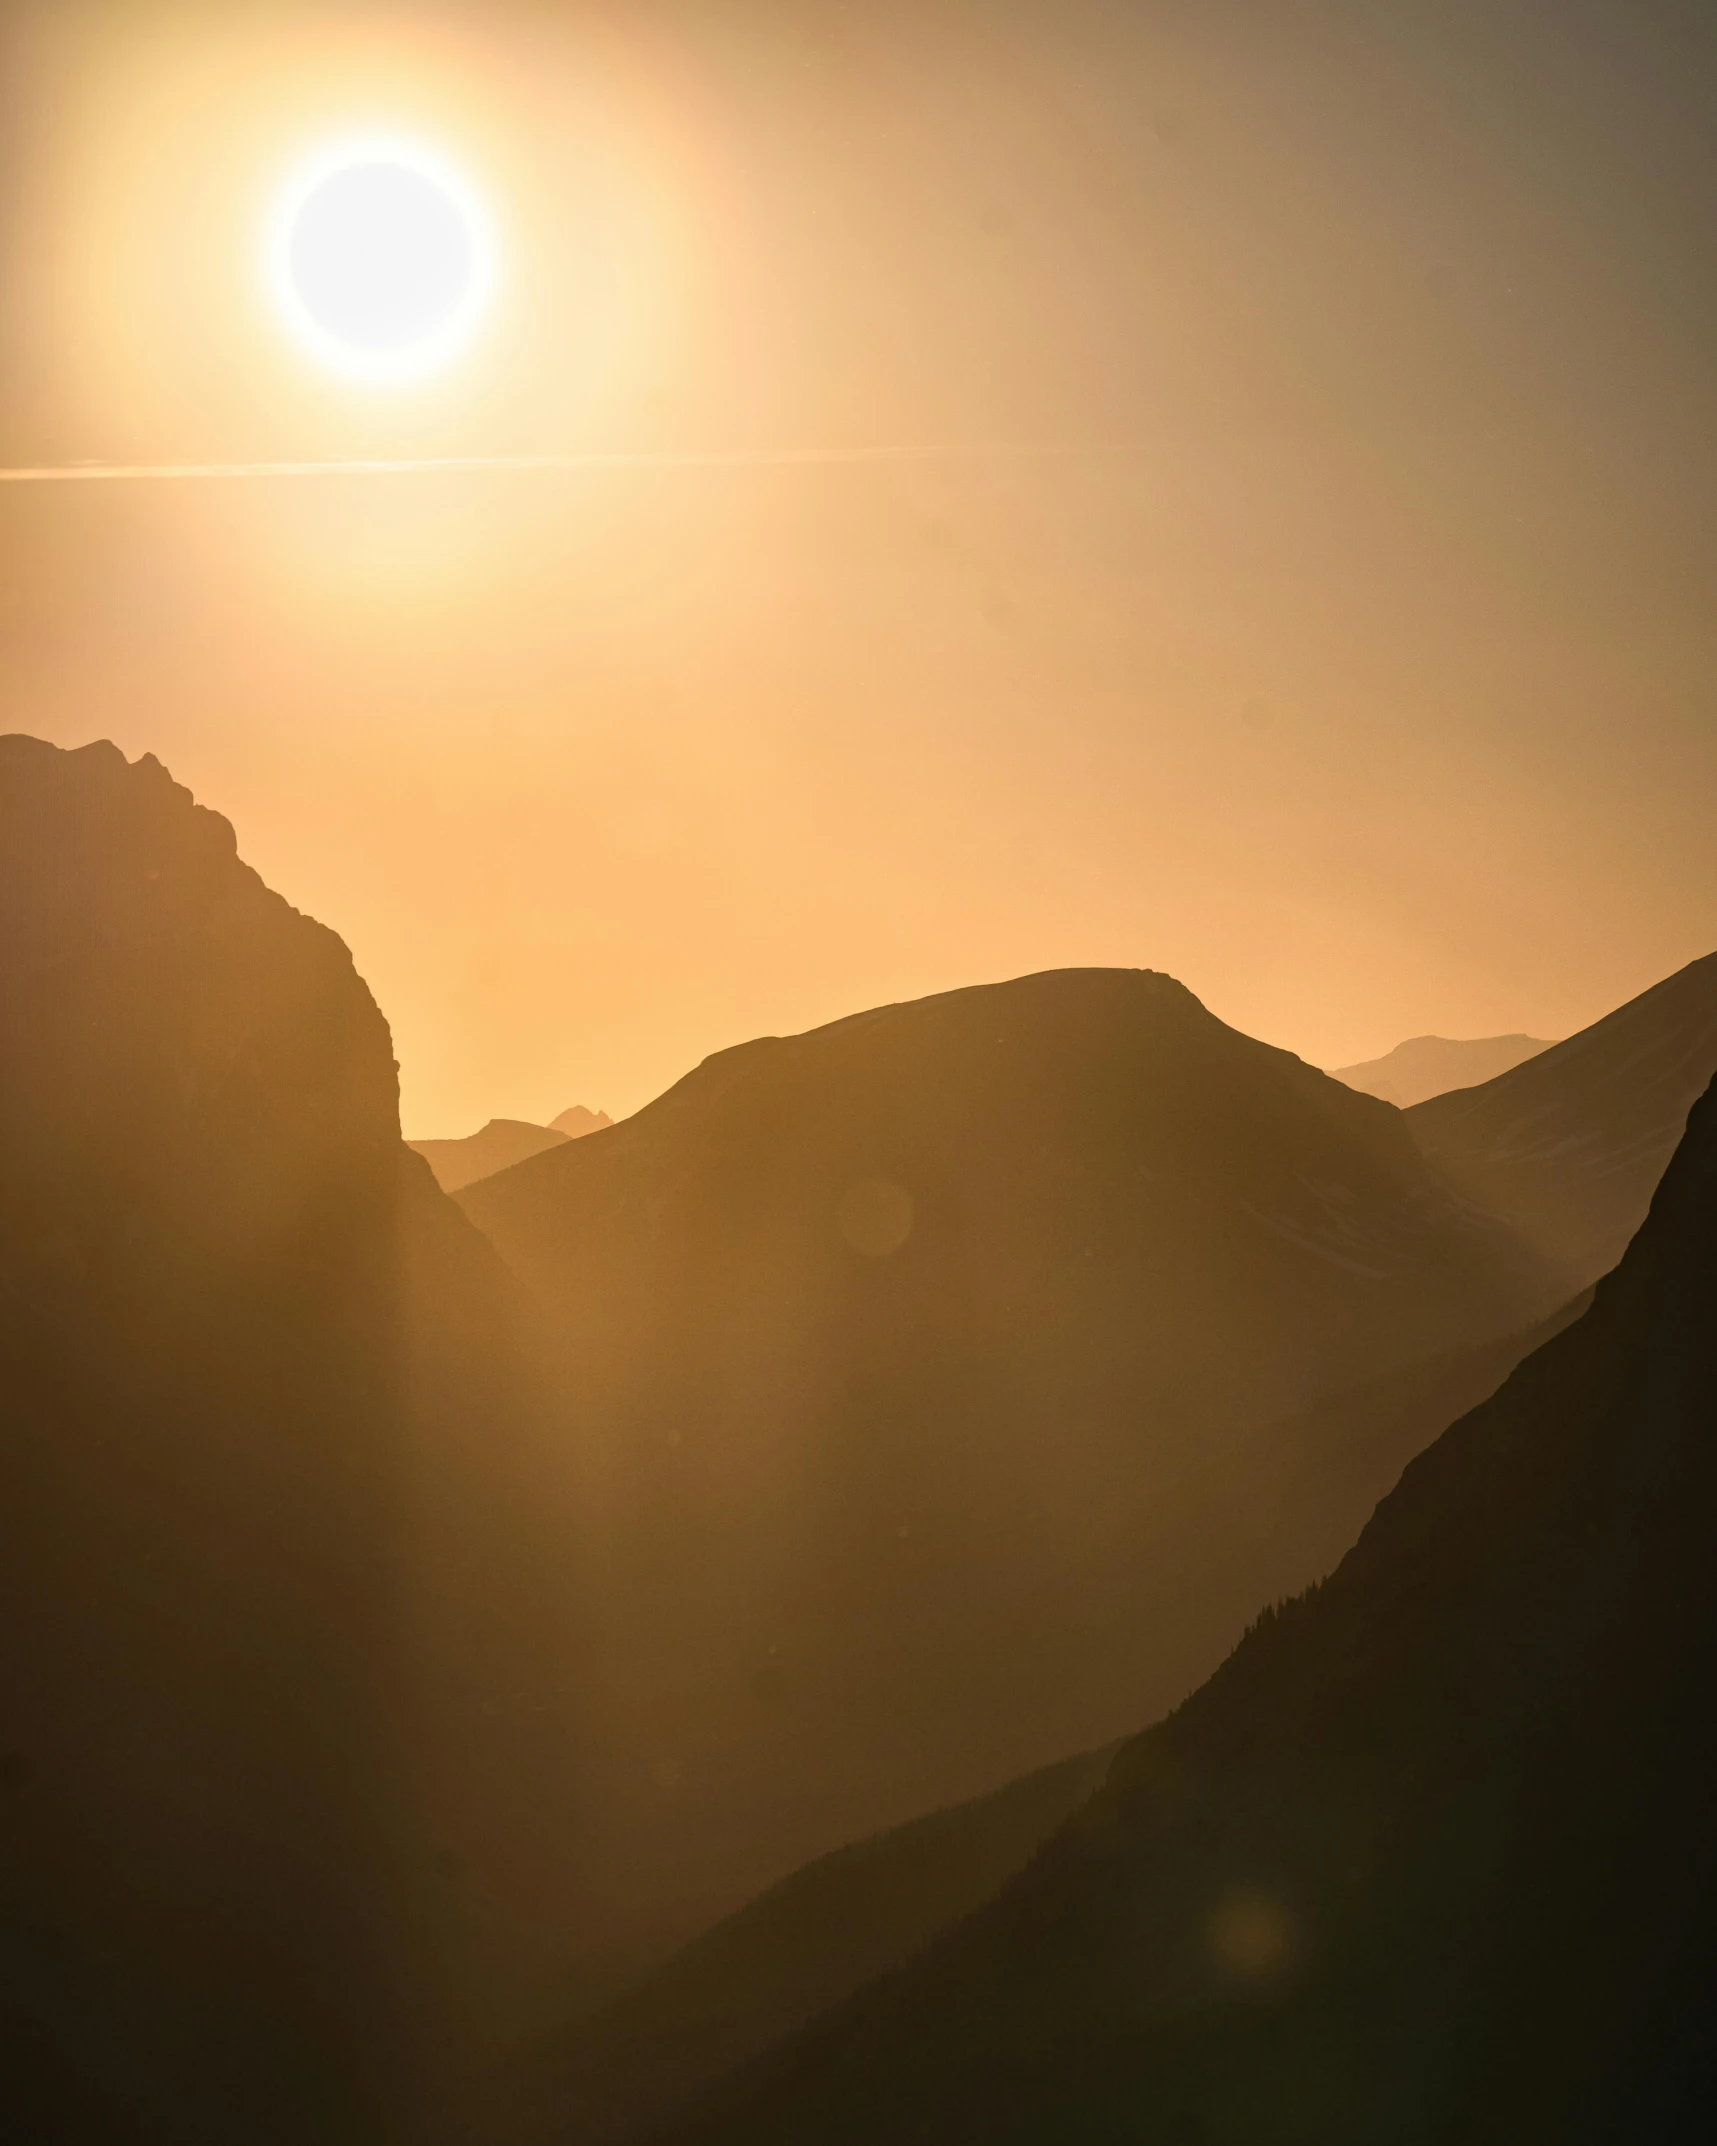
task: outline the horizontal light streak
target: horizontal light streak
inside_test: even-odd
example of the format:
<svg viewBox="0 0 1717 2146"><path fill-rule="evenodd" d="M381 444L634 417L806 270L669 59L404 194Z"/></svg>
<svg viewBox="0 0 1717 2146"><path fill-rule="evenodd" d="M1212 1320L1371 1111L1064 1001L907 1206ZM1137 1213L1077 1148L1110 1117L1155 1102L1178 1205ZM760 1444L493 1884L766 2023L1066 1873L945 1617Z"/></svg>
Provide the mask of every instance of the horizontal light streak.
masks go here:
<svg viewBox="0 0 1717 2146"><path fill-rule="evenodd" d="M621 451L416 458L137 464L97 462L0 467L0 484L207 481L460 473L759 468L1127 453L1129 447L1095 443L1087 445L1033 445L1003 444L839 446L768 449Z"/></svg>

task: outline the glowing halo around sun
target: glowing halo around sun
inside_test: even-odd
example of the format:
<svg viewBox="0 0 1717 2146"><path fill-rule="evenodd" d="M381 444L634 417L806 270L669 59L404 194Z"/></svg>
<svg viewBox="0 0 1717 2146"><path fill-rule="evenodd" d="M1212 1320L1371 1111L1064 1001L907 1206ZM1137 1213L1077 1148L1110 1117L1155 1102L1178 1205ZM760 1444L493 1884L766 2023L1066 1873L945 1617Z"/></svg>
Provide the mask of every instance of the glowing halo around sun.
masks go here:
<svg viewBox="0 0 1717 2146"><path fill-rule="evenodd" d="M417 382L443 370L469 350L491 309L498 284L497 250L490 216L476 190L452 161L422 142L400 136L364 135L326 144L297 167L276 198L266 237L266 281L275 308L298 346L325 369L348 380L382 387Z"/></svg>

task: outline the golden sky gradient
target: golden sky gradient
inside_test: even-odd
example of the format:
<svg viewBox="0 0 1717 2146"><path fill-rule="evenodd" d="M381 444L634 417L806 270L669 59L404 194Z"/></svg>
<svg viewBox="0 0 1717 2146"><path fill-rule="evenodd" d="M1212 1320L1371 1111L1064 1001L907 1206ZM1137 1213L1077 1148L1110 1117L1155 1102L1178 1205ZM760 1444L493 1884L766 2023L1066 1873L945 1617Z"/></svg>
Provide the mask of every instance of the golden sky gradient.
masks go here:
<svg viewBox="0 0 1717 2146"><path fill-rule="evenodd" d="M56 5L5 13L0 459L11 465L639 452L686 466L0 488L3 727L151 751L238 825L244 854L287 896L343 933L394 1025L411 1133L460 1133L492 1114L545 1118L572 1101L630 1110L712 1049L921 992L1067 963L1166 968L1226 1019L1324 1064L1373 1057L1412 1032L1564 1034L1717 942L1717 680L1713 540L1714 34L1701 9L1671 5L1022 4L395 7ZM501 300L479 348L443 380L386 393L316 374L263 302L257 256L273 190L307 146L378 123L433 139L482 187L502 238ZM777 449L874 448L877 460L783 466Z"/></svg>

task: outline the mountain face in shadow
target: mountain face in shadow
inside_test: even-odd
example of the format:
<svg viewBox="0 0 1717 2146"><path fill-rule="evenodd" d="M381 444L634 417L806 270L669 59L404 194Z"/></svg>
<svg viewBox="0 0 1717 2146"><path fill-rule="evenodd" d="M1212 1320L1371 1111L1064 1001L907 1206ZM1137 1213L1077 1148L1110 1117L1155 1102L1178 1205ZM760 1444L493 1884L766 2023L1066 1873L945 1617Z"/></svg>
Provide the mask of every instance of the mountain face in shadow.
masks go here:
<svg viewBox="0 0 1717 2146"><path fill-rule="evenodd" d="M1429 1035L1408 1040L1378 1060L1332 1070L1332 1077L1357 1090L1405 1108L1447 1092L1488 1081L1552 1047L1546 1040L1516 1034L1482 1039L1458 1040Z"/></svg>
<svg viewBox="0 0 1717 2146"><path fill-rule="evenodd" d="M506 1863L540 1845L551 1763L489 1706L496 1689L553 1679L532 1563L537 1490L507 1459L530 1405L512 1281L398 1137L396 1076L388 1030L338 938L295 912L238 860L229 824L195 805L154 760L0 738L0 1466L0 2012L9 2117L31 2138L387 2140L404 2120L414 2074L435 2093L436 2049L462 2032L460 1976L515 1940L451 1895L469 1864L502 1902L538 1883Z"/></svg>
<svg viewBox="0 0 1717 2146"><path fill-rule="evenodd" d="M577 2138L583 2146L616 2146L640 2138L727 2075L881 1974L892 1971L996 1893L1102 1780L1110 1754L1087 1754L818 1859L715 1926L608 2003L554 2036L496 2100L491 2136L526 2141ZM1585 1299L1528 1332L1446 1353L1348 1390L1222 1450L1138 1537L1133 1623L1161 1635L1151 1656L1169 1691L1186 1692L1233 1647L1264 1601L1298 1592L1337 1565L1399 1473L1451 1423L1497 1390L1518 1362L1585 1310Z"/></svg>
<svg viewBox="0 0 1717 2146"><path fill-rule="evenodd" d="M1173 1536L1191 1478L1227 1444L1331 1391L1482 1337L1507 1335L1553 1307L1544 1278L1507 1230L1447 1194L1427 1170L1397 1112L1221 1025L1173 980L1146 972L1063 972L877 1011L794 1040L770 1039L719 1055L627 1122L470 1188L462 1203L546 1308L574 1407L577 1536L568 1546L595 1675L616 1900L686 1929L829 1848L1111 1738L1180 1697L1232 1642L1238 1609L1227 1564L1218 1607L1195 1569L1166 1604L1139 1547Z"/></svg>
<svg viewBox="0 0 1717 2146"><path fill-rule="evenodd" d="M1652 1193L1681 1136L1688 1111L1717 1071L1717 958L1716 953L1695 962L1589 1028L1486 1084L1419 1104L1408 1113L1409 1126L1434 1170L1457 1191L1508 1220L1542 1258L1553 1263L1571 1294L1614 1266L1645 1216Z"/></svg>
<svg viewBox="0 0 1717 2146"><path fill-rule="evenodd" d="M725 1919L535 2055L522 2077L516 2077L489 2136L610 2146L645 2135L719 2079L872 1980L899 1967L990 1898L1102 1784L1112 1752L1078 1755L954 1809L940 1811L822 1857Z"/></svg>
<svg viewBox="0 0 1717 2146"><path fill-rule="evenodd" d="M1504 1388L1418 1458L1329 1582L1264 1618L1221 1671L1178 1712L1122 1752L1104 1789L997 1900L913 1964L796 2038L663 2137L678 2146L842 2146L888 2137L967 2142L1280 2142L1665 2146L1706 2133L1717 2114L1717 1870L1708 1827L1717 1781L1717 1094L1700 1102L1639 1236L1584 1318L1524 1362Z"/></svg>

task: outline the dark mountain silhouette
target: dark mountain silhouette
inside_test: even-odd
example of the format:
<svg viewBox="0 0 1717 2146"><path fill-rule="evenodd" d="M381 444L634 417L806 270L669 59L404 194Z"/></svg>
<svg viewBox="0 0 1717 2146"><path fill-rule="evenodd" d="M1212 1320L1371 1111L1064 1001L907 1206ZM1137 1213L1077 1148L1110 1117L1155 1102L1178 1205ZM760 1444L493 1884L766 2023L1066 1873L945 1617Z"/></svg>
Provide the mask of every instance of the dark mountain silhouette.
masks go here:
<svg viewBox="0 0 1717 2146"><path fill-rule="evenodd" d="M719 1055L627 1122L471 1187L462 1203L546 1306L573 1399L579 1527L567 1550L598 1696L593 1722L616 1921L645 1915L666 1942L828 1849L1120 1735L1214 1667L1258 1597L1221 1542L1233 1514L1197 1501L1217 1585L1176 1552L1176 1592L1157 1587L1149 1551L1183 1533L1196 1478L1225 1446L1350 1384L1522 1326L1554 1303L1509 1231L1448 1196L1427 1171L1398 1113L1219 1023L1173 980L1146 972L1063 972L876 1011L793 1040L768 1039Z"/></svg>
<svg viewBox="0 0 1717 2146"><path fill-rule="evenodd" d="M1332 1070L1332 1077L1355 1089L1404 1108L1450 1091L1486 1082L1551 1047L1547 1040L1515 1034L1481 1039L1459 1040L1427 1035L1408 1040L1378 1060Z"/></svg>
<svg viewBox="0 0 1717 2146"><path fill-rule="evenodd" d="M0 2027L7 2129L30 2140L383 2141L406 2132L475 2027L473 1993L501 1975L553 1853L560 1758L513 1700L561 1680L539 1584L560 1549L532 1519L547 1503L521 1460L532 1392L511 1278L399 1139L389 1032L339 940L273 895L237 858L231 827L193 802L154 760L0 738L0 1381Z"/></svg>
<svg viewBox="0 0 1717 2146"><path fill-rule="evenodd" d="M551 1129L564 1133L567 1137L575 1139L606 1128L615 1121L604 1111L591 1111L587 1106L574 1105L559 1114L551 1123Z"/></svg>
<svg viewBox="0 0 1717 2146"><path fill-rule="evenodd" d="M724 1920L543 2051L519 2081L495 2135L536 2139L571 2137L589 2146L632 2138L692 2099L697 2092L881 1974L897 1968L987 1900L1101 1784L1113 1753L1105 1750L1067 1760L965 1805L938 1812L821 1858Z"/></svg>
<svg viewBox="0 0 1717 2146"><path fill-rule="evenodd" d="M1589 1028L1482 1086L1422 1102L1408 1113L1408 1124L1434 1170L1459 1192L1509 1221L1543 1258L1555 1264L1571 1294L1613 1267L1642 1221L1661 1173L1679 1141L1689 1108L1717 1071L1717 957L1716 953L1690 965Z"/></svg>
<svg viewBox="0 0 1717 2146"><path fill-rule="evenodd" d="M1068 2146L1187 2141L1495 2146L1679 2146L1717 2121L1717 1871L1709 1825L1717 1777L1717 1092L1700 1102L1639 1236L1584 1318L1521 1364L1504 1388L1417 1459L1329 1582L1264 1617L1222 1670L1172 1717L1122 1751L1105 1787L1001 1896L921 1957L793 2039L661 2136L676 2146L860 2146L882 2138Z"/></svg>
<svg viewBox="0 0 1717 2146"><path fill-rule="evenodd" d="M613 1123L605 1113L593 1112L584 1106L571 1106L546 1127L513 1119L491 1119L478 1133L461 1138L414 1140L406 1144L428 1162L442 1191L453 1193L569 1140L582 1138Z"/></svg>
<svg viewBox="0 0 1717 2146"><path fill-rule="evenodd" d="M415 1140L406 1144L428 1162L442 1191L452 1193L497 1172L564 1143L571 1135L557 1129L509 1119L491 1119L475 1134L459 1138Z"/></svg>

